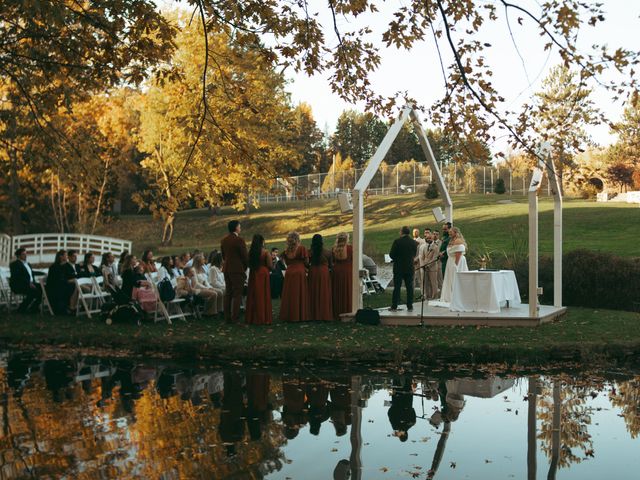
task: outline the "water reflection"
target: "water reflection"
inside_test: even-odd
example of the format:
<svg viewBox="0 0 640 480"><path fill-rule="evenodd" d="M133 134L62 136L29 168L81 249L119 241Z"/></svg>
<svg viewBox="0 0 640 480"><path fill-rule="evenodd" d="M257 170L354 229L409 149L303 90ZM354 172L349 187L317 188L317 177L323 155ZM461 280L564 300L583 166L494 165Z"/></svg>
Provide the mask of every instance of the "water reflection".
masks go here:
<svg viewBox="0 0 640 480"><path fill-rule="evenodd" d="M13 353L0 356L0 479L19 478L248 478L337 479L386 478L599 478L606 475L626 479L640 464L634 452L639 447L640 417L640 376L619 376L615 379L563 375L508 378L493 376L478 378L438 374L434 372L387 374L380 372L363 375L334 374L303 369L294 371L242 370L96 359L40 359L31 355Z"/></svg>

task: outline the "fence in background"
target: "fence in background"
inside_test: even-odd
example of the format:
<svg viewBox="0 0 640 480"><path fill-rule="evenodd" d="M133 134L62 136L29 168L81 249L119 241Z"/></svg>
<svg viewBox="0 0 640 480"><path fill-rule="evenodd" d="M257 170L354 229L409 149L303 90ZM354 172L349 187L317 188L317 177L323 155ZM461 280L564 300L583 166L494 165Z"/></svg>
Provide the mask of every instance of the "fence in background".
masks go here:
<svg viewBox="0 0 640 480"><path fill-rule="evenodd" d="M80 255L90 251L99 256L107 252L113 253L117 256L126 250L130 252L132 247L132 241L108 237L83 234L65 233L43 233L41 234L29 234L10 237L4 234L0 234L0 266L7 266L12 260L14 252L19 248L23 248L27 250L29 262L33 264L47 264L54 262L56 251L75 249Z"/></svg>
<svg viewBox="0 0 640 480"><path fill-rule="evenodd" d="M338 193L353 189L364 168L332 173L316 173L273 180L267 190L257 194L257 198L260 203L268 203L336 197ZM498 179L503 179L507 195L526 195L531 178L531 172L516 172L504 167L481 167L466 165L439 165L449 192L453 194L460 193L493 193ZM382 167L376 174L367 191L369 195L392 195L414 193L423 193L433 180L433 173L426 162L404 162L399 164ZM547 195L551 193L545 177L541 192Z"/></svg>

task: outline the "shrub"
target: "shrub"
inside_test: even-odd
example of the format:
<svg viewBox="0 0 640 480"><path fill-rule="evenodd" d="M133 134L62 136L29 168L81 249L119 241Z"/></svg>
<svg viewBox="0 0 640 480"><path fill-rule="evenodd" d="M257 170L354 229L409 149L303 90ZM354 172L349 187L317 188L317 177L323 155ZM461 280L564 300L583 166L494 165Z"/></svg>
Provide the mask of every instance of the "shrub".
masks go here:
<svg viewBox="0 0 640 480"><path fill-rule="evenodd" d="M506 190L504 179L500 178L498 178L494 187L494 193L499 194L503 194L507 191Z"/></svg>
<svg viewBox="0 0 640 480"><path fill-rule="evenodd" d="M425 192L425 197L428 199L434 199L438 198L438 190L435 183L430 183Z"/></svg>
<svg viewBox="0 0 640 480"><path fill-rule="evenodd" d="M576 306L630 311L634 309L634 302L640 302L640 259L620 257L607 253L584 250L574 250L563 255L563 304L567 306ZM541 304L553 304L553 257L544 256L539 259L539 286L543 288L543 294L540 298ZM528 302L528 260L521 258L514 262L503 262L512 264L501 267L514 269L523 302Z"/></svg>

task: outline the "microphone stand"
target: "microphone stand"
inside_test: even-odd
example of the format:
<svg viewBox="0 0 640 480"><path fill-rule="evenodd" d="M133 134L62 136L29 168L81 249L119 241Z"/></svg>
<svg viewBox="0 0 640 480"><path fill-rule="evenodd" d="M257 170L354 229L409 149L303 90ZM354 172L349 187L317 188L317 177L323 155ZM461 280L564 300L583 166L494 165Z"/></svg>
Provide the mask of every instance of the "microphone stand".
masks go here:
<svg viewBox="0 0 640 480"><path fill-rule="evenodd" d="M424 325L424 315L425 293L426 279L427 267L428 267L438 262L439 258L436 259L418 268L422 269L422 297L420 317L420 326L423 327Z"/></svg>

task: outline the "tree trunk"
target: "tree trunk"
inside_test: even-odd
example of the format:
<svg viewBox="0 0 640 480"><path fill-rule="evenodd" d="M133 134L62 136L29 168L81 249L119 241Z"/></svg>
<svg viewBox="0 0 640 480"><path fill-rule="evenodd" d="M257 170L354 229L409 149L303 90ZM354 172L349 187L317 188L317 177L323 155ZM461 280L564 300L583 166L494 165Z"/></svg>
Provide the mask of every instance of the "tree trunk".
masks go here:
<svg viewBox="0 0 640 480"><path fill-rule="evenodd" d="M174 228L175 220L175 212L171 212L166 215L164 219L162 239L162 245L171 245Z"/></svg>
<svg viewBox="0 0 640 480"><path fill-rule="evenodd" d="M107 182L109 170L109 163L108 159L105 163L105 167L103 177L103 181L102 181L96 206L92 225L90 233L94 234L97 224L98 219L100 215L100 211L105 189Z"/></svg>
<svg viewBox="0 0 640 480"><path fill-rule="evenodd" d="M18 167L17 163L16 152L9 150L10 164L10 189L11 221L12 231L14 235L18 235L24 233L24 228L22 223L21 210L21 205L22 201L20 193L20 185L18 175Z"/></svg>

